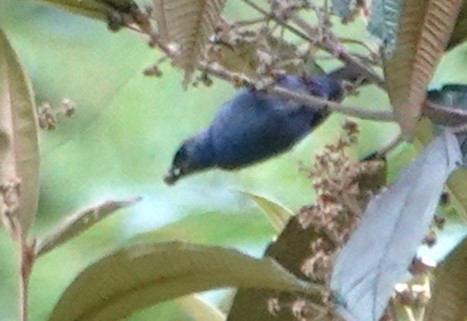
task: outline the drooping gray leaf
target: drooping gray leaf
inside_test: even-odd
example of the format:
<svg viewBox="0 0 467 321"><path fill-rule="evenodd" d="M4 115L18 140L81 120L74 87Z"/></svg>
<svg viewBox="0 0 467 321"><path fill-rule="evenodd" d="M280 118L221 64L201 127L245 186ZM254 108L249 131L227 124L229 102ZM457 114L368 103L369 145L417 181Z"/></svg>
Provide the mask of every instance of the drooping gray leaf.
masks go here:
<svg viewBox="0 0 467 321"><path fill-rule="evenodd" d="M332 274L331 287L337 299L338 313L348 321L378 321L382 314L393 292L394 285L403 279L414 256L433 218L445 182L453 170L457 167L461 160L458 142L452 133L445 131L422 152L417 159L402 172L396 182L370 202L361 221L349 241L339 254Z"/></svg>
<svg viewBox="0 0 467 321"><path fill-rule="evenodd" d="M374 36L378 38L383 42L385 49L385 54L388 55L393 51L395 44L396 36L400 14L401 0L377 0L373 2L371 10L371 17L367 27L368 31Z"/></svg>

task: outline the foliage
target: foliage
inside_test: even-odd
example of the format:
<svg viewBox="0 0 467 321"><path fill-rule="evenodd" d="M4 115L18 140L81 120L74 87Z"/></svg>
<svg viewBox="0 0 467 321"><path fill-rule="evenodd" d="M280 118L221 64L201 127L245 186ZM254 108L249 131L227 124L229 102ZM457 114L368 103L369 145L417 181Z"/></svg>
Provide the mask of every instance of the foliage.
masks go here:
<svg viewBox="0 0 467 321"><path fill-rule="evenodd" d="M219 92L216 79L297 102L307 107L374 122L377 134L383 123L396 122L401 131L387 136L373 157L351 155L363 146L368 153L371 135L364 136L365 122L330 120L319 151L299 165L299 174L288 180L276 178L292 171L282 164L270 172L284 197L301 191L300 210L292 211L251 188L239 188L238 198L254 201L271 221L253 230L259 215L246 220L251 232L240 218L224 219L217 214L204 214L192 219L203 222L220 234L243 229L250 239L254 233L277 237L267 248L262 258L257 259L225 246L196 244L186 225L190 218L138 235L132 244L120 247L111 239L106 250L95 245L100 237L110 237L99 227L114 219L112 214L122 208L141 206L145 198L111 197L65 218L45 235L31 227L50 226L41 218L48 196L60 194L60 188L51 189L50 176L72 172L56 154L39 151L39 147L70 147L73 140L43 133L41 142L37 131L59 129L64 118L74 115L74 103L65 99L61 109L49 102L38 104L30 85L30 77L41 98L49 98L39 77L41 63L22 65L17 53L26 52L17 37L10 37L18 26L5 24L0 31L0 218L13 243L18 244L18 297L19 315L20 321L32 320L35 288L35 272L50 265L47 258L61 255L74 237L99 232L88 248L99 251L94 262L72 272L73 278L52 310L44 312L50 320L115 320L131 316L139 310L172 299L195 320L372 320L464 320L462 305L466 286L464 274L452 280L465 257L465 241L435 270L416 255L421 244L433 246L444 222L456 222L455 215L466 218L465 185L465 155L467 120L464 85L454 84L428 92L428 86L444 54L465 40L464 1L359 0L316 3L302 0L240 1L244 9L237 11L228 8L234 1L214 0L157 0L143 5L127 0L43 0L48 5L107 24L108 29L138 45L145 41L149 46L135 62L159 60L144 69L144 75L174 79L173 68L184 71L183 87L191 91L197 86L205 97ZM110 72L104 73L105 80L116 84L111 90L97 80L105 66L94 66L83 77L100 95L78 98L96 104L121 99L124 104L112 111L122 115L112 126L107 114L89 114L87 121L103 118L101 130L78 118L74 130L79 133L90 132L89 182L97 181L100 175L125 174L130 164L137 173L144 155L131 153L129 146L148 144L163 140L158 134L162 127L175 130L200 110L183 106L184 117L170 117L154 126L154 118L163 118L161 110L170 115L169 103L177 102L179 93L162 85L148 87L149 79L119 84ZM291 91L275 82L281 74L322 74L341 80L347 96L345 102L330 101L310 94ZM196 296L178 297L221 287L239 288L230 306L222 311ZM150 116L143 114L135 121L137 93L147 88L149 92L168 90L168 97ZM129 160L122 169L108 160L99 162L97 154L108 149L111 141L118 141L116 155ZM374 104L368 89L377 92L378 101L387 95L392 111L361 107ZM83 184L62 197L68 201L83 198L79 193L99 194ZM138 132L143 125L158 131L153 137L143 134L136 139L126 139L126 135ZM430 275L435 275L433 300L429 301L429 288L416 292L417 285L429 283ZM132 194L147 194L128 182L115 181ZM210 204L215 202L195 180L194 190ZM361 22L367 22L369 32L379 39L365 40ZM261 184L266 167L262 167L250 180ZM90 21L77 19L75 38ZM156 181L143 170L138 175L148 185ZM55 166L40 167L40 161L52 157ZM80 160L80 151L72 149L67 159ZM396 179L389 185L385 179L388 167ZM175 144L176 139L168 138L159 150ZM77 74L87 63L82 61L71 69ZM406 169L400 170L394 159L403 158ZM58 60L74 52L55 51ZM122 53L117 68L131 59ZM312 184L315 199L310 199L307 184ZM422 150L415 160L409 159L414 150ZM435 215L438 210L447 213L443 219ZM443 307L445 297L453 304ZM414 277L407 281L406 275L409 270ZM154 196L149 201L158 210ZM50 14L65 17L59 10ZM82 42L88 47L91 37ZM51 279L58 284L59 274Z"/></svg>

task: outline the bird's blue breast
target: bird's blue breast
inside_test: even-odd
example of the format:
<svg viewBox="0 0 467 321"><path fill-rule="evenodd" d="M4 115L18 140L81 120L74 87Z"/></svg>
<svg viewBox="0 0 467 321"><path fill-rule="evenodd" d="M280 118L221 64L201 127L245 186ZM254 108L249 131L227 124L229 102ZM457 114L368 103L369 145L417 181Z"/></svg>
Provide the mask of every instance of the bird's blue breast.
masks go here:
<svg viewBox="0 0 467 321"><path fill-rule="evenodd" d="M286 151L307 134L322 119L322 114L309 108L287 101L275 96L258 92L243 90L230 101L223 105L215 117L209 130L210 139L217 164L221 168L229 169L240 168L262 160L279 153Z"/></svg>

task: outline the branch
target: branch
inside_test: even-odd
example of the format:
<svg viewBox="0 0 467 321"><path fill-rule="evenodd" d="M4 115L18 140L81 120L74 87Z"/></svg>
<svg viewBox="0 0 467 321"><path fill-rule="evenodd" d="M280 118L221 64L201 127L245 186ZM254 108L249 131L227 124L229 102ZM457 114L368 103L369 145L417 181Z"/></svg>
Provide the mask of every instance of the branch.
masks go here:
<svg viewBox="0 0 467 321"><path fill-rule="evenodd" d="M384 79L383 79L370 68L347 52L342 46L337 46L333 44L324 36L322 40L315 37L315 31L313 27L295 13L292 13L291 20L308 33L306 34L284 22L283 20L274 15L269 13L250 0L241 0L245 3L265 16L273 20L294 34L320 48L328 52L346 64L358 70L370 81L384 89L385 85Z"/></svg>
<svg viewBox="0 0 467 321"><path fill-rule="evenodd" d="M358 107L342 105L336 102L327 100L320 97L310 95L296 92L287 89L281 86L275 85L265 89L265 91L275 94L283 98L291 100L295 102L303 104L311 108L318 110L327 108L328 110L341 113L346 115L363 119L374 120L386 122L393 122L394 120L392 113L386 112L363 110ZM240 83L255 88L255 81L252 80L242 75L234 74L222 68L213 66L202 62L200 69L209 74L233 83Z"/></svg>
<svg viewBox="0 0 467 321"><path fill-rule="evenodd" d="M362 75L366 77L370 81L374 83L380 87L380 88L385 89L385 81L370 68L366 65L354 57L345 50L343 46L334 44L329 41L328 37L323 37L323 39L315 39L315 43L322 49L330 53L334 56L348 65L360 71ZM295 13L293 13L291 17L292 21L306 31L310 37L313 37L314 31L310 24L309 24Z"/></svg>

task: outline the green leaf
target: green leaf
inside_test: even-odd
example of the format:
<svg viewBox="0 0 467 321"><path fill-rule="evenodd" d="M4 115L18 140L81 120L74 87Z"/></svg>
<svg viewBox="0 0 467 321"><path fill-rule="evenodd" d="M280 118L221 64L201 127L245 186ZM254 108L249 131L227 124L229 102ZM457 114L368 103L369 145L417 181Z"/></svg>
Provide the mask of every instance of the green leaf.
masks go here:
<svg viewBox="0 0 467 321"><path fill-rule="evenodd" d="M197 321L225 321L226 317L219 309L205 301L197 295L184 296L186 297L178 298L176 301L187 314Z"/></svg>
<svg viewBox="0 0 467 321"><path fill-rule="evenodd" d="M282 231L287 223L294 214L291 210L281 205L266 198L252 193L246 192L240 192L249 198L256 203L265 214L270 221L275 230L279 232Z"/></svg>
<svg viewBox="0 0 467 321"><path fill-rule="evenodd" d="M10 232L15 239L21 238L25 239L36 214L39 196L39 164L40 160L38 143L36 111L34 97L29 80L5 34L0 29L0 184L8 184L15 181L20 184L16 199L18 203L10 218L5 216L3 221L10 227ZM1 209L3 203L0 197L0 217L7 213Z"/></svg>
<svg viewBox="0 0 467 321"><path fill-rule="evenodd" d="M69 12L75 14L76 14L95 19L107 21L109 19L109 15L113 12L121 12L128 13L129 9L137 5L131 0L39 0L48 4Z"/></svg>
<svg viewBox="0 0 467 321"><path fill-rule="evenodd" d="M465 321L467 314L467 239L466 237L435 271L435 282L433 294L426 309L426 314L425 321Z"/></svg>
<svg viewBox="0 0 467 321"><path fill-rule="evenodd" d="M100 321L119 320L143 308L185 295L206 290L224 287L258 287L312 293L318 290L309 284L296 278L271 259L256 259L245 255L235 250L177 242L141 244L125 248L103 258L82 271L66 290L53 310L49 321Z"/></svg>
<svg viewBox="0 0 467 321"><path fill-rule="evenodd" d="M131 205L140 200L140 198L132 198L134 199L122 200L108 200L99 204L77 212L65 218L58 226L54 228L51 234L43 238L38 241L35 250L36 256L44 255L50 251L82 233L111 214L118 210Z"/></svg>

